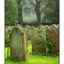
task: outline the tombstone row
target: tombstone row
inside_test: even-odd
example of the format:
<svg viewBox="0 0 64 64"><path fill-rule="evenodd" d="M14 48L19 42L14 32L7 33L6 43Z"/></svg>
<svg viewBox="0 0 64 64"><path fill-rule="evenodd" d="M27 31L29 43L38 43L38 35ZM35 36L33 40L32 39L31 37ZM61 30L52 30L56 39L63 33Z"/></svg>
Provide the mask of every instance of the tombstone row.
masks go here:
<svg viewBox="0 0 64 64"><path fill-rule="evenodd" d="M32 51L45 52L45 48L43 46L42 47L39 44L38 45L36 39L34 37L34 35L40 33L47 40L46 33L48 33L51 34L53 36L53 38L55 40L53 48L49 48L50 50L49 50L49 53L52 53L55 54L59 52L59 25L55 25L55 24L51 25L50 26L46 25L46 26L43 26L43 25L39 26L36 28L32 26L29 26L28 25L26 27L28 31L27 32L28 32L29 39L32 41ZM45 32L44 32L45 29ZM47 32L45 33L45 32ZM52 43L52 42L51 42ZM40 44L41 44L41 43Z"/></svg>
<svg viewBox="0 0 64 64"><path fill-rule="evenodd" d="M42 39L44 36L45 40L47 40L46 33L48 32L49 34L51 34L53 37L54 40L56 41L54 43L55 45L53 46L53 48L50 48L50 50L49 51L50 53L53 53L56 54L57 52L59 52L59 25L55 25L55 24L49 26L47 24L46 26L40 26L40 27L37 27L36 28L32 26L29 26L27 25L27 26L25 26L25 28L26 30L25 31L21 27L18 26L13 28L12 32L10 33L10 54L11 54L11 56L14 56L14 57L17 56L19 58L19 60L27 60L27 49L26 49L26 32L28 35L30 37L28 39L32 41L32 51L45 52L46 51L45 48L42 46L42 47L40 46L41 43L40 44L37 44L37 42L36 39L34 37L34 35L39 33L42 36ZM46 31L44 32L44 31ZM45 32L47 32L45 33Z"/></svg>

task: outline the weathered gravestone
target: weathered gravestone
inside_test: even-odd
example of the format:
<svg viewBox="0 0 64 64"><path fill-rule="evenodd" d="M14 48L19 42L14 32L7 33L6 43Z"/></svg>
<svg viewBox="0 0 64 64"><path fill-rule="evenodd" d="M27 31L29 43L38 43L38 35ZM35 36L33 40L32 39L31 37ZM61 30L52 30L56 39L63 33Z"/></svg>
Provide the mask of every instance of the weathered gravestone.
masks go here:
<svg viewBox="0 0 64 64"><path fill-rule="evenodd" d="M39 28L44 27L44 25L39 25L38 28L41 29Z"/></svg>
<svg viewBox="0 0 64 64"><path fill-rule="evenodd" d="M59 24L57 24L58 29L59 31Z"/></svg>
<svg viewBox="0 0 64 64"><path fill-rule="evenodd" d="M19 24L18 24L15 26L22 28L23 26Z"/></svg>
<svg viewBox="0 0 64 64"><path fill-rule="evenodd" d="M24 29L25 29L27 34L28 34L28 31L30 27L29 25L26 25Z"/></svg>
<svg viewBox="0 0 64 64"><path fill-rule="evenodd" d="M12 31L12 33L10 33L10 52L11 56L16 57L18 57L19 60L26 60L26 33L22 31L24 30L20 29L22 28L14 27Z"/></svg>
<svg viewBox="0 0 64 64"><path fill-rule="evenodd" d="M29 41L30 39L32 41L33 38L36 33L36 29L32 26L30 26L28 30Z"/></svg>
<svg viewBox="0 0 64 64"><path fill-rule="evenodd" d="M39 28L37 26L36 29L36 35L39 31Z"/></svg>
<svg viewBox="0 0 64 64"><path fill-rule="evenodd" d="M45 26L47 31L48 30L50 29L50 26L47 25Z"/></svg>
<svg viewBox="0 0 64 64"><path fill-rule="evenodd" d="M42 46L41 45L42 43L40 41L39 45L34 37L33 39L32 44L32 52L35 51L44 53L45 51L46 53L46 49Z"/></svg>
<svg viewBox="0 0 64 64"><path fill-rule="evenodd" d="M46 26L45 28L44 26L40 28L40 32L43 38L45 38L46 41Z"/></svg>
<svg viewBox="0 0 64 64"><path fill-rule="evenodd" d="M35 38L35 36L32 41L32 51L43 52L44 53L46 51L44 47L40 45L43 43L41 42L38 44ZM45 39L46 41L46 29L43 25L42 27L39 28L41 29L36 28L36 34L39 34L40 37Z"/></svg>
<svg viewBox="0 0 64 64"><path fill-rule="evenodd" d="M58 29L57 28L58 31L58 44L59 42L59 24L57 25Z"/></svg>
<svg viewBox="0 0 64 64"><path fill-rule="evenodd" d="M59 38L59 34L58 27L54 24L50 26L49 32L53 37L54 41L55 40L53 48L50 48L49 53L51 53L55 54L59 52L59 40L58 42Z"/></svg>
<svg viewBox="0 0 64 64"><path fill-rule="evenodd" d="M26 24L25 29L29 29L30 27L31 26L27 25Z"/></svg>

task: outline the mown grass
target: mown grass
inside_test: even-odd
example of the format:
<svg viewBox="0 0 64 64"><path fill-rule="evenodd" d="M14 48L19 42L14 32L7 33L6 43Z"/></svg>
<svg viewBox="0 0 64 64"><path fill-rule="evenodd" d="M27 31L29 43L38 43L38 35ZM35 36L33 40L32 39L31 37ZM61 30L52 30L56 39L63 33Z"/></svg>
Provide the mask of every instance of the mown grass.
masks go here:
<svg viewBox="0 0 64 64"><path fill-rule="evenodd" d="M54 57L50 56L45 56L41 55L37 54L39 55L31 54L32 50L32 46L29 42L28 48L27 61L13 61L9 59L7 59L7 50L8 48L6 46L5 51L5 64L59 64L59 56ZM9 49L10 49L10 48L9 47Z"/></svg>

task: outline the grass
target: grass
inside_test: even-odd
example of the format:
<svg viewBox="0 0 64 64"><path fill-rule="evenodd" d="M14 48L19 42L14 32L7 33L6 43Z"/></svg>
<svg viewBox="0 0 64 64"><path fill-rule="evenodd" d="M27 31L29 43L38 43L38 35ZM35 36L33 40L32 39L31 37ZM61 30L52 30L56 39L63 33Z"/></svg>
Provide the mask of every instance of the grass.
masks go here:
<svg viewBox="0 0 64 64"><path fill-rule="evenodd" d="M32 46L29 42L28 48L27 61L13 61L9 59L7 59L7 51L8 47L5 48L5 64L59 64L59 56L54 57L50 56L45 56L41 55L37 54L39 55L31 54L32 50ZM10 49L10 48L9 47L9 49Z"/></svg>

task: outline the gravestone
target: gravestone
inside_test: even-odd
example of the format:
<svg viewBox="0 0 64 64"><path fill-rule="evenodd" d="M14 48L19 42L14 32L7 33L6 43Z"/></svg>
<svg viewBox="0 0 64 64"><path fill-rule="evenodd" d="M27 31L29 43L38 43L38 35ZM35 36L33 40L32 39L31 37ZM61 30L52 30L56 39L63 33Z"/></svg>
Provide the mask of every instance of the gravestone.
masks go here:
<svg viewBox="0 0 64 64"><path fill-rule="evenodd" d="M59 38L59 34L58 27L54 24L50 26L50 31L49 32L53 37L54 41L55 40L53 48L50 48L49 52L55 54L59 52L59 40L58 42Z"/></svg>
<svg viewBox="0 0 64 64"><path fill-rule="evenodd" d="M28 30L28 35L30 40L32 41L33 38L36 33L36 29L32 26L30 26Z"/></svg>
<svg viewBox="0 0 64 64"><path fill-rule="evenodd" d="M23 26L19 24L18 24L15 26L22 28Z"/></svg>
<svg viewBox="0 0 64 64"><path fill-rule="evenodd" d="M41 41L38 45L36 39L35 40L35 36L32 41L32 51L44 52L43 53L46 51L44 47L40 45L43 43ZM43 25L42 27L39 28L41 29L36 28L36 34L39 34L40 37L45 39L46 42L46 29Z"/></svg>
<svg viewBox="0 0 64 64"><path fill-rule="evenodd" d="M38 28L41 29L39 28L44 27L44 25L39 25Z"/></svg>
<svg viewBox="0 0 64 64"><path fill-rule="evenodd" d="M41 41L38 45L36 40L37 39L33 38L32 43L32 52L35 51L45 53L46 51L46 49L42 46L40 45L42 44Z"/></svg>
<svg viewBox="0 0 64 64"><path fill-rule="evenodd" d="M40 28L36 27L36 34L39 33L39 29Z"/></svg>
<svg viewBox="0 0 64 64"><path fill-rule="evenodd" d="M59 24L57 24L58 29L59 31Z"/></svg>
<svg viewBox="0 0 64 64"><path fill-rule="evenodd" d="M46 41L46 27L41 27L40 29L42 37L45 38Z"/></svg>
<svg viewBox="0 0 64 64"><path fill-rule="evenodd" d="M26 24L25 29L29 29L29 27L31 26L27 25Z"/></svg>
<svg viewBox="0 0 64 64"><path fill-rule="evenodd" d="M45 26L47 31L48 30L50 29L50 26L47 25Z"/></svg>
<svg viewBox="0 0 64 64"><path fill-rule="evenodd" d="M10 52L11 56L16 57L18 57L19 60L26 60L26 33L22 31L22 29L18 27L14 27L11 33L10 34Z"/></svg>

